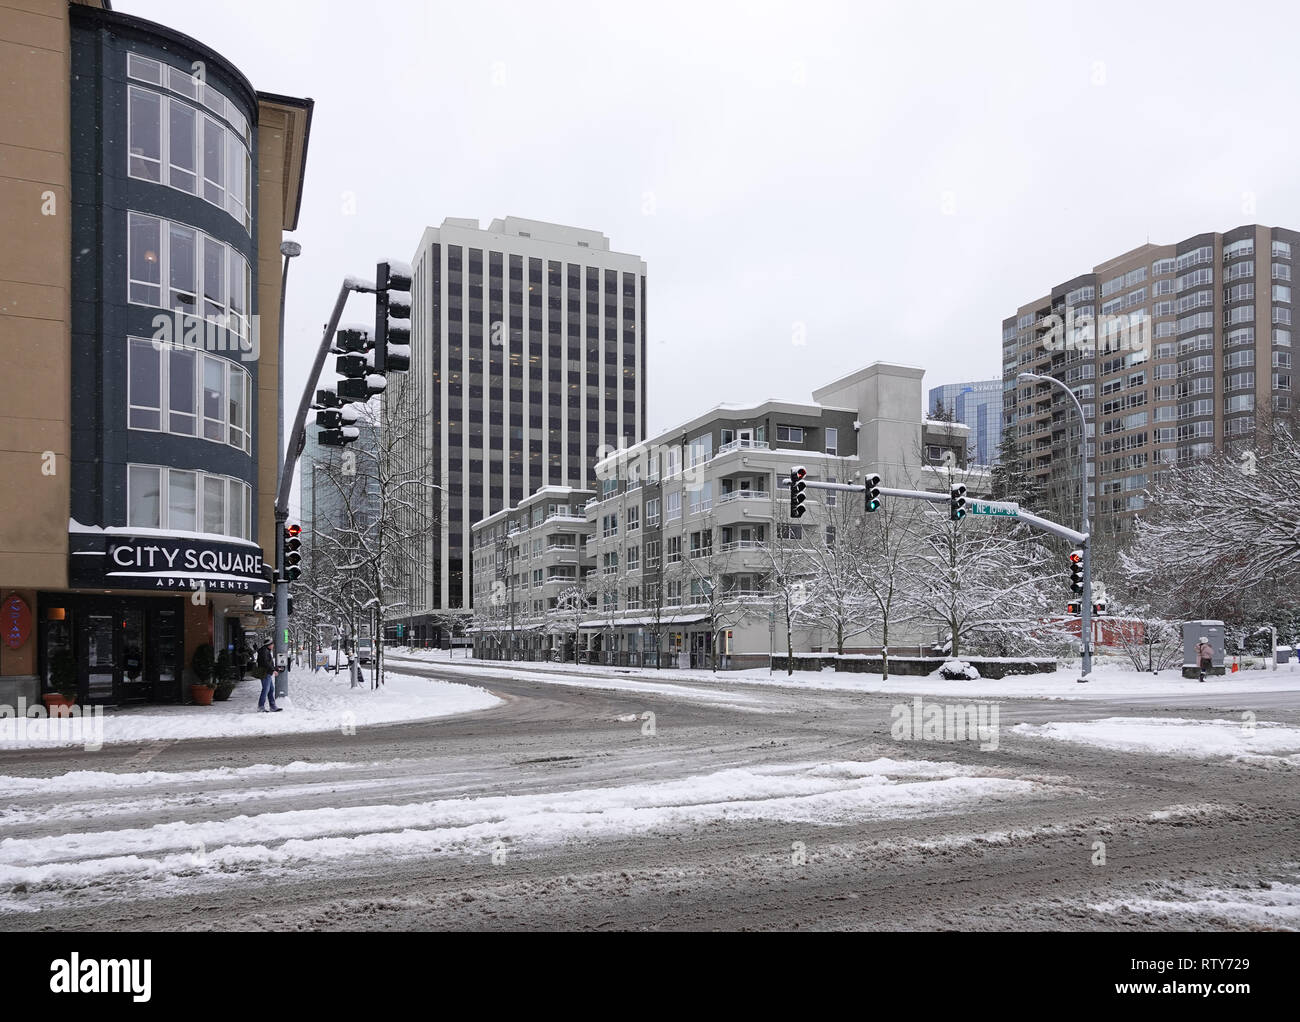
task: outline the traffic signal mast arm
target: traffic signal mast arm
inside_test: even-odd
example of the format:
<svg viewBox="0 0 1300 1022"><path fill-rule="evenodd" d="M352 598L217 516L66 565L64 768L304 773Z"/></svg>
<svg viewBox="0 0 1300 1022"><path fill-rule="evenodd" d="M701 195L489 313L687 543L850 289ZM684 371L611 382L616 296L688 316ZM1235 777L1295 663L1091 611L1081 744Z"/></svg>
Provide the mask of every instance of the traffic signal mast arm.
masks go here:
<svg viewBox="0 0 1300 1022"><path fill-rule="evenodd" d="M287 434L288 440L275 507L278 528L288 519L289 500L296 464L305 444L305 431L307 415L311 407L317 383L331 349L336 331L350 293L355 291L373 293L373 284L350 276L343 283L306 382L294 422Z"/></svg>
<svg viewBox="0 0 1300 1022"><path fill-rule="evenodd" d="M1015 513L1014 517L1032 527L1078 544L1084 544L1089 536L1023 510L1015 502L995 502L973 498L971 503ZM951 493L883 487L877 487L880 496L921 500L938 504L948 504L951 500ZM804 485L810 489L863 493L867 489L862 485L824 482L804 479ZM782 478L779 485L786 488L789 484L788 479Z"/></svg>

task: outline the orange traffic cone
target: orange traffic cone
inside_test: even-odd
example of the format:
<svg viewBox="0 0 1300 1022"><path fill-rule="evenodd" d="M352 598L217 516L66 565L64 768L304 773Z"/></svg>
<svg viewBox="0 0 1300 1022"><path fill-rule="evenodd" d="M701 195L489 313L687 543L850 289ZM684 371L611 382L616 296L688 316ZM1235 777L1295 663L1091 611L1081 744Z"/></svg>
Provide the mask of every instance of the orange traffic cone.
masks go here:
<svg viewBox="0 0 1300 1022"><path fill-rule="evenodd" d="M1237 673L1239 669L1239 657L1234 657L1231 669L1232 673Z"/></svg>

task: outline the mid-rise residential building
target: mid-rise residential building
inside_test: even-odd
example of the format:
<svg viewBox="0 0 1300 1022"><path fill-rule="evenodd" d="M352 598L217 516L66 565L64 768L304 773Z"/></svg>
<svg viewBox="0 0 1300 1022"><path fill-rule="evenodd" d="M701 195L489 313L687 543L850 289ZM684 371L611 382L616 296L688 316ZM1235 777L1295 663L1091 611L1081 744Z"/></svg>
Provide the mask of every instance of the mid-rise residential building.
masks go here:
<svg viewBox="0 0 1300 1022"><path fill-rule="evenodd" d="M1026 371L1062 379L1081 399L1087 421L1091 508L1102 529L1124 531L1144 506L1143 492L1165 465L1185 462L1252 435L1261 416L1292 411L1293 258L1300 250L1300 233L1251 224L1222 233L1203 233L1170 245L1145 244L1054 287L1050 293L1025 304L1002 323L1004 420L1015 427L1024 478L1062 512L1078 506L1082 431L1067 397L1046 383L1017 383L1017 374Z"/></svg>
<svg viewBox="0 0 1300 1022"><path fill-rule="evenodd" d="M958 383L929 388L930 411L941 408L956 420L970 427L970 457L975 464L992 466L996 461L1003 430L1003 388L1001 380L983 380L964 383Z"/></svg>
<svg viewBox="0 0 1300 1022"><path fill-rule="evenodd" d="M238 647L256 596L269 593L275 545L273 506L277 479L278 325L281 232L297 227L312 101L258 92L234 64L205 45L169 28L110 10L108 3L34 0L0 8L0 59L8 82L0 114L0 208L7 235L0 251L0 342L11 363L0 384L0 574L7 634L0 648L0 704L50 693L55 674L70 671L82 704L185 699L195 649Z"/></svg>
<svg viewBox="0 0 1300 1022"><path fill-rule="evenodd" d="M751 406L719 406L673 429L609 455L598 464L595 492L549 488L475 526L475 644L482 655L497 655L504 640L527 656L571 656L575 629L581 649L609 663L704 664L717 633L724 666L741 667L765 662L772 644L785 649L785 631L768 597L774 541L833 526L827 509L852 496L810 488L804 517L793 523L785 512L790 494L779 485L800 464L813 480L852 483L875 471L891 486L944 492L955 469L975 494L987 490L987 474L968 471L966 425L925 418L920 369L877 363L816 390L812 403L770 400ZM798 651L823 647L829 636L806 627L792 637ZM576 623L564 595L581 588L587 611ZM870 646L867 633L854 637L856 649Z"/></svg>
<svg viewBox="0 0 1300 1022"><path fill-rule="evenodd" d="M423 461L443 494L441 513L424 516L439 523L426 544L412 552L409 570L410 635L420 639L446 611L468 611L474 594L468 543L474 524L520 503L543 487L590 488L600 447L636 444L645 431L646 263L638 256L612 251L608 237L594 231L507 216L481 228L477 220L451 218L425 232L413 261L412 370L397 386L409 389L415 406L426 411L421 451L411 462Z"/></svg>

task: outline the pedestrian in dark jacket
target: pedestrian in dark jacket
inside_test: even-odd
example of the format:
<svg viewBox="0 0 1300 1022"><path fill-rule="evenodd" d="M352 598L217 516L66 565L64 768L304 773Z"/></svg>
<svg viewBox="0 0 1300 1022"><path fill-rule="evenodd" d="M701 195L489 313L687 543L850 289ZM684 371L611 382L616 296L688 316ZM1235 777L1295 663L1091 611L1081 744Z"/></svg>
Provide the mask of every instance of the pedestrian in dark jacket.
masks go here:
<svg viewBox="0 0 1300 1022"><path fill-rule="evenodd" d="M257 660L258 669L262 674L262 686L258 706L258 712L280 712L281 708L275 706L275 683L277 671L271 641L267 640L258 651ZM269 701L269 711L265 706Z"/></svg>
<svg viewBox="0 0 1300 1022"><path fill-rule="evenodd" d="M1201 682L1205 682L1207 673L1212 671L1214 651L1206 636L1200 636L1196 649L1199 666L1199 676Z"/></svg>

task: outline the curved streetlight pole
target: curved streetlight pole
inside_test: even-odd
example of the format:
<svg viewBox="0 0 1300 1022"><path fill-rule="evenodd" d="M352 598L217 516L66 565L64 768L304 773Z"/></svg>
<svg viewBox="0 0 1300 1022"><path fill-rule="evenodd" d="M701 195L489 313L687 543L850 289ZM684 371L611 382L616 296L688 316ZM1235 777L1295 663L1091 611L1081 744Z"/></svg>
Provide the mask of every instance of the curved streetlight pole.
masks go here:
<svg viewBox="0 0 1300 1022"><path fill-rule="evenodd" d="M1022 371L1017 378L1017 382L1047 383L1060 389L1071 399L1079 418L1081 427L1081 456L1080 460L1081 482L1081 521L1080 532L1086 536L1082 544L1084 576L1084 589L1081 602L1082 677L1078 680L1082 683L1087 681L1092 668L1091 618L1092 601L1091 540L1088 506L1088 467L1087 424L1082 405L1077 396L1064 382L1054 377Z"/></svg>

